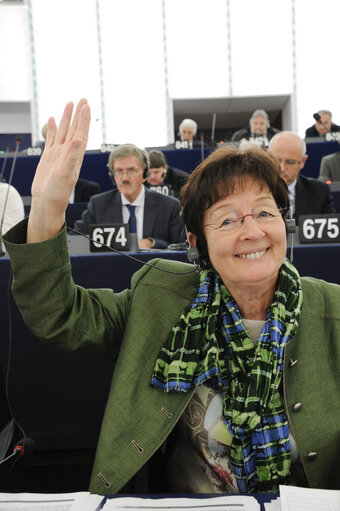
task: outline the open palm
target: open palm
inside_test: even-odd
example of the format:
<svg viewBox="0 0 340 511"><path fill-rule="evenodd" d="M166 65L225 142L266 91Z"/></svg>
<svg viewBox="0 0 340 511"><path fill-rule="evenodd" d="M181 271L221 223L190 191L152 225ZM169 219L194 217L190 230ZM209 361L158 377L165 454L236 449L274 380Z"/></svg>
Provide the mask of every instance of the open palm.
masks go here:
<svg viewBox="0 0 340 511"><path fill-rule="evenodd" d="M41 241L55 234L60 230L64 217L65 210L68 204L70 196L78 178L87 142L90 120L90 110L86 100L82 99L78 104L72 122L73 103L67 103L58 128L53 118L49 119L45 148L36 171L31 190L32 196L32 203L28 229L28 241Z"/></svg>

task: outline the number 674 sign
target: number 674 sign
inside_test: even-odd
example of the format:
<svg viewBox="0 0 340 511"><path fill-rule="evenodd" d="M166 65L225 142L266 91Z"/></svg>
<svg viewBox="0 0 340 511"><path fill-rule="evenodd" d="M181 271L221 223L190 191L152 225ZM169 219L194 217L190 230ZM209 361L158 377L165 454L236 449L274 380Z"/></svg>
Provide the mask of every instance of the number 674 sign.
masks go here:
<svg viewBox="0 0 340 511"><path fill-rule="evenodd" d="M327 214L321 215L303 215L299 216L299 238L301 243L340 243L340 214Z"/></svg>
<svg viewBox="0 0 340 511"><path fill-rule="evenodd" d="M125 251L129 250L129 229L128 224L109 224L97 225L91 224L89 226L90 246L90 252L97 252L108 251L110 247L120 251Z"/></svg>

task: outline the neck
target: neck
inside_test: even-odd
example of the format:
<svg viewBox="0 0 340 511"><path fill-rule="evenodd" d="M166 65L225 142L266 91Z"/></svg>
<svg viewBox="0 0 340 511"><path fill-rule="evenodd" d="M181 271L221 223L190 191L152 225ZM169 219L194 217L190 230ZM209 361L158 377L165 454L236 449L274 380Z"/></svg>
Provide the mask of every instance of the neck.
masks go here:
<svg viewBox="0 0 340 511"><path fill-rule="evenodd" d="M229 291L235 300L239 308L241 314L244 319L255 320L265 320L267 311L271 304L274 296L275 286L272 286L267 289L263 289L259 290L258 287L253 289L252 288L242 289L239 288L231 290L227 285Z"/></svg>

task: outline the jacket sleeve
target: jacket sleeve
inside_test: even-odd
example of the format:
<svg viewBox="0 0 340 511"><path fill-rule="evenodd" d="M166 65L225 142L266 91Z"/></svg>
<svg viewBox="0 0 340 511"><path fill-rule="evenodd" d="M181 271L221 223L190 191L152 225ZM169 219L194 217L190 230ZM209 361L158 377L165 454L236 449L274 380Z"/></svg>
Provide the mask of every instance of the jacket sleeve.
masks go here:
<svg viewBox="0 0 340 511"><path fill-rule="evenodd" d="M27 218L6 234L4 240L11 262L13 275L12 290L15 301L28 328L39 338L48 342L57 347L71 351L77 351L111 360L116 360L119 352L130 305L130 290L115 294L112 289L84 289L73 282L67 245L65 228L55 237L41 243L26 244Z"/></svg>

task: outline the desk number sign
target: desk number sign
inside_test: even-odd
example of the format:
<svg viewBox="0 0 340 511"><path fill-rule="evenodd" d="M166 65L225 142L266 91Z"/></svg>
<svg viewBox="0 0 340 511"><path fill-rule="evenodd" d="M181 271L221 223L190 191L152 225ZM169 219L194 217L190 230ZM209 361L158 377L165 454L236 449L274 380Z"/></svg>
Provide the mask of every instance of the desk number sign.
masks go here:
<svg viewBox="0 0 340 511"><path fill-rule="evenodd" d="M128 224L117 224L89 225L90 247L90 252L104 252L109 251L109 247L116 249L120 251L125 251L129 250L129 228Z"/></svg>
<svg viewBox="0 0 340 511"><path fill-rule="evenodd" d="M340 214L322 214L318 215L303 215L299 216L299 237L301 243L340 243Z"/></svg>

